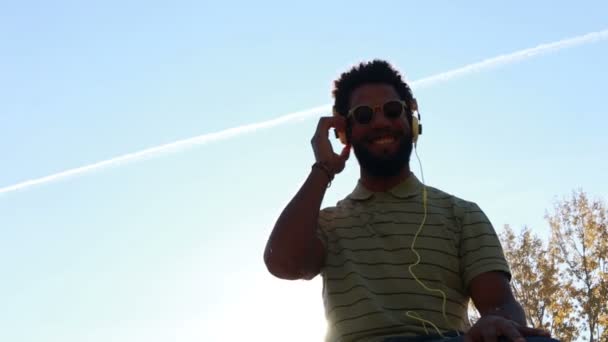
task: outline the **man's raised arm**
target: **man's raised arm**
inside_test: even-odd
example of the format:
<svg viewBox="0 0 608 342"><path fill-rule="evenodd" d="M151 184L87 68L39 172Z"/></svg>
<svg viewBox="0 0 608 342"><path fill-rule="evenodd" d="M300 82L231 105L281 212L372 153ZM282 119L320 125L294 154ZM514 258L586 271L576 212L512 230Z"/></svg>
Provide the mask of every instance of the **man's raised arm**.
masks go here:
<svg viewBox="0 0 608 342"><path fill-rule="evenodd" d="M318 218L320 209L325 192L334 175L342 171L349 156L350 146L345 146L340 155L334 153L329 140L329 131L332 127L341 130L345 128L345 120L341 117L336 116L321 118L311 142L315 155L316 161L304 183L297 193L284 209L276 222L267 242L264 254L264 261L270 273L281 279L312 279L319 273L325 258L325 253L323 244L317 235Z"/></svg>

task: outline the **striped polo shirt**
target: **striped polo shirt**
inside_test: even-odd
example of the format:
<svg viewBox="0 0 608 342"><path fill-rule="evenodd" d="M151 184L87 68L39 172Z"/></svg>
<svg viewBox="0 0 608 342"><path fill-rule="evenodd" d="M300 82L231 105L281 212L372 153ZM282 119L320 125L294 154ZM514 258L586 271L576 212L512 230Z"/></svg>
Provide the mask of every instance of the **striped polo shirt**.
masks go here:
<svg viewBox="0 0 608 342"><path fill-rule="evenodd" d="M423 220L424 212L422 191L424 187L412 173L407 179L387 192L375 193L368 190L359 182L353 192L334 206L322 209L319 216L319 235L326 248L326 261L321 271L323 283L323 295L327 325L326 341L379 341L387 337L438 334L429 323L423 323L420 319L431 322L442 332L466 331L470 325L467 313L469 298L466 288L475 276L488 271L503 271L510 275L510 270L495 230L485 214L475 203L463 200L434 188L427 186L427 218L414 246L421 259L411 271L428 289L416 281L408 268L418 260L410 246ZM445 316L443 295L438 290L445 292Z"/></svg>

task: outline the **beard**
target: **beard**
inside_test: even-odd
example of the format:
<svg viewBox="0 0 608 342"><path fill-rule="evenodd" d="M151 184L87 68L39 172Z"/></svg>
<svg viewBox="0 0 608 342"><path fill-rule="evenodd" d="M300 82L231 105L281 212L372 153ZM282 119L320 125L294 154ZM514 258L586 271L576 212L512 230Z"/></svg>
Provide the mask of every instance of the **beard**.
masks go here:
<svg viewBox="0 0 608 342"><path fill-rule="evenodd" d="M409 163L413 147L412 137L408 135L402 135L399 139L399 145L397 150L395 153L379 156L374 154L361 142L352 144L355 155L362 169L363 169L371 176L379 178L384 178L398 175Z"/></svg>

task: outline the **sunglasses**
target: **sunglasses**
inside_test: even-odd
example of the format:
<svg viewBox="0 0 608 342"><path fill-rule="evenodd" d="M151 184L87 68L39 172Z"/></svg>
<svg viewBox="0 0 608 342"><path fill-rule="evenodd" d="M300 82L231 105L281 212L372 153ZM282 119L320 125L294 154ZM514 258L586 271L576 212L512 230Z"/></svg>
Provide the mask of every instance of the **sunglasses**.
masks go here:
<svg viewBox="0 0 608 342"><path fill-rule="evenodd" d="M387 119L395 119L400 117L409 109L405 101L396 100L392 100L385 103L381 106L374 108L370 106L366 105L362 105L352 108L348 113L347 118L352 116L359 124L367 124L371 122L375 114L376 110L381 108L383 113Z"/></svg>

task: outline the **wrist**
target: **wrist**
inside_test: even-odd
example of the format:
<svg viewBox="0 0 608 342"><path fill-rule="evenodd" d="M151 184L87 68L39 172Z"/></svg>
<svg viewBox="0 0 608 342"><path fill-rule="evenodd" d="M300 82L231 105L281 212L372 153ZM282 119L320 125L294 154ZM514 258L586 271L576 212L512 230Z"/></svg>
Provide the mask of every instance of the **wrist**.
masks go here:
<svg viewBox="0 0 608 342"><path fill-rule="evenodd" d="M334 178L335 174L335 173L326 163L317 161L311 167L312 171L316 171L323 174L327 179L328 181L328 187L329 187Z"/></svg>

